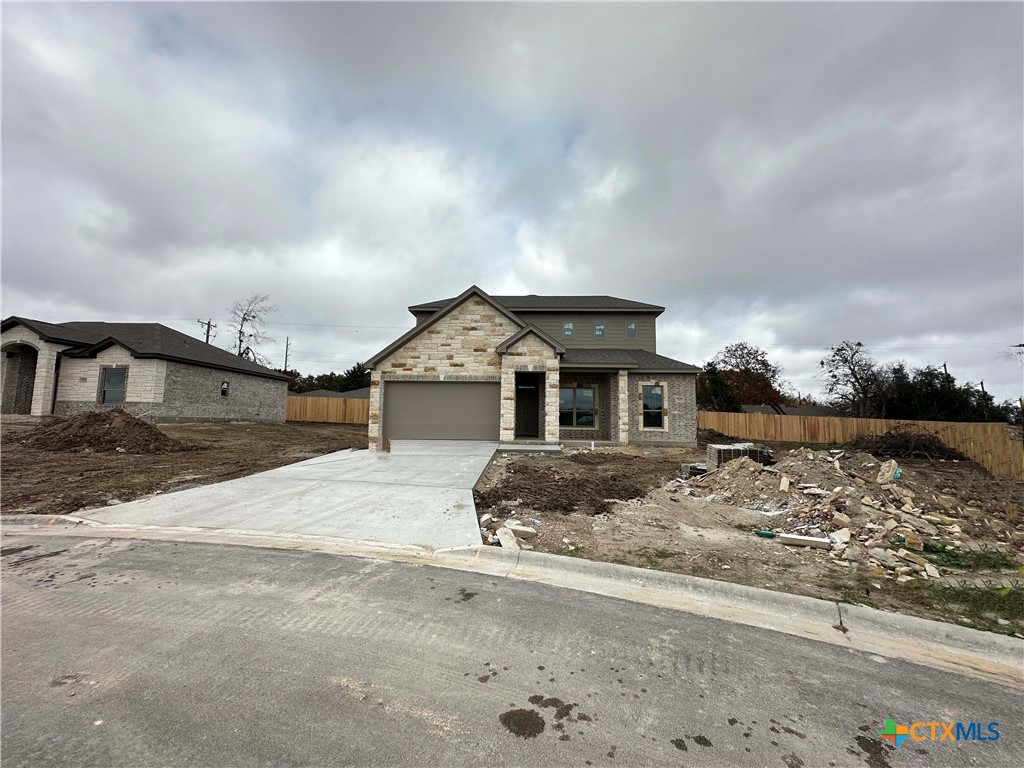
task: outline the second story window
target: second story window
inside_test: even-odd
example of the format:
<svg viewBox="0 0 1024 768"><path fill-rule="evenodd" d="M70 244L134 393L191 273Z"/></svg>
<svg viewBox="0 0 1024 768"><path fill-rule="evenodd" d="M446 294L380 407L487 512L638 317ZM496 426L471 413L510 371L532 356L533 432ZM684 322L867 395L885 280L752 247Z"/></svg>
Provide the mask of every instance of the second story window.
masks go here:
<svg viewBox="0 0 1024 768"><path fill-rule="evenodd" d="M573 326L573 322L565 322L563 325L563 338L573 338L574 333Z"/></svg>
<svg viewBox="0 0 1024 768"><path fill-rule="evenodd" d="M605 339L605 322L596 322L594 326L594 335L595 339Z"/></svg>
<svg viewBox="0 0 1024 768"><path fill-rule="evenodd" d="M626 339L637 339L637 325L635 321L627 321L625 328L625 335Z"/></svg>

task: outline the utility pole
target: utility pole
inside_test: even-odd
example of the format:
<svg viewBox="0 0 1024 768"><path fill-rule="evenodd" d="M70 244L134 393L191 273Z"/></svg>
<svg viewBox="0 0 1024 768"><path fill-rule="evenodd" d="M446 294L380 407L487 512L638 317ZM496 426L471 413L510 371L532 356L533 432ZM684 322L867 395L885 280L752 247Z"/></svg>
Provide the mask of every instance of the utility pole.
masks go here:
<svg viewBox="0 0 1024 768"><path fill-rule="evenodd" d="M290 345L290 338L286 336L286 344L284 362L284 370L288 372L288 361Z"/></svg>
<svg viewBox="0 0 1024 768"><path fill-rule="evenodd" d="M206 321L198 320L197 321L198 324L205 327L206 331L205 341L208 345L210 342L211 330L217 327L216 324L212 324L212 317Z"/></svg>

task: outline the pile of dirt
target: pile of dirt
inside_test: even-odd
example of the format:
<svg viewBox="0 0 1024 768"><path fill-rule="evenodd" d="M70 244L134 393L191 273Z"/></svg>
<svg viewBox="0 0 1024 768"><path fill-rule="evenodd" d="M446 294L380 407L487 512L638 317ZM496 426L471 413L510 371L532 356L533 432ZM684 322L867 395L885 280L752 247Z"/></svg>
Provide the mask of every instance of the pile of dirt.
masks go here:
<svg viewBox="0 0 1024 768"><path fill-rule="evenodd" d="M96 412L90 412L59 419L40 426L30 432L22 442L32 447L48 451L63 452L77 451L100 453L155 454L192 450L192 447L170 438L153 425L135 417L120 408Z"/></svg>
<svg viewBox="0 0 1024 768"><path fill-rule="evenodd" d="M905 425L898 425L881 435L865 434L858 436L843 447L869 452L876 456L896 458L922 458L930 460L966 460L967 458L954 449L948 446L934 434L915 430Z"/></svg>
<svg viewBox="0 0 1024 768"><path fill-rule="evenodd" d="M699 447L705 447L709 444L730 444L736 441L736 438L731 437L712 429L697 429L697 442Z"/></svg>
<svg viewBox="0 0 1024 768"><path fill-rule="evenodd" d="M670 483L668 490L693 497L762 512L765 516L765 529L831 539L831 556L848 561L867 563L873 576L907 581L917 578L939 578L941 565L956 567L969 560L990 562L996 568L1013 568L1012 555L1019 555L1024 538L1019 504L1007 503L1000 520L956 497L954 488L934 486L928 475L867 454L797 449L790 451L770 468L742 456L701 477ZM984 546L972 538L987 539Z"/></svg>
<svg viewBox="0 0 1024 768"><path fill-rule="evenodd" d="M565 515L576 512L588 515L607 513L615 502L639 498L680 473L680 460L670 456L640 456L621 453L583 450L565 455L524 456L513 459L496 460L502 471L501 481L474 493L477 510L520 507L543 512L555 512Z"/></svg>

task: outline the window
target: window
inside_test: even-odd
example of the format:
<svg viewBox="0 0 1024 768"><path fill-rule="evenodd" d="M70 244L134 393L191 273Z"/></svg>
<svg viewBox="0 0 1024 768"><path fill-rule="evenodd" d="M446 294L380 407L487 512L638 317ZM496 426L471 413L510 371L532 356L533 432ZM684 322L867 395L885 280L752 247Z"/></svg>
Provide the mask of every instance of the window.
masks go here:
<svg viewBox="0 0 1024 768"><path fill-rule="evenodd" d="M605 339L605 322L596 322L594 326L594 335L595 339Z"/></svg>
<svg viewBox="0 0 1024 768"><path fill-rule="evenodd" d="M229 393L229 381L222 381L220 391L221 397L227 397Z"/></svg>
<svg viewBox="0 0 1024 768"><path fill-rule="evenodd" d="M659 429L664 429L664 406L663 387L659 385L643 385L642 390L642 424L644 428Z"/></svg>
<svg viewBox="0 0 1024 768"><path fill-rule="evenodd" d="M100 402L104 404L120 404L125 402L126 381L128 370L127 368L105 368L101 369L102 385L100 396Z"/></svg>
<svg viewBox="0 0 1024 768"><path fill-rule="evenodd" d="M627 339L637 339L637 327L635 321L627 321L625 328L625 335Z"/></svg>
<svg viewBox="0 0 1024 768"><path fill-rule="evenodd" d="M595 424L595 397L593 388L561 388L559 392L559 425L563 427L572 427L593 428Z"/></svg>
<svg viewBox="0 0 1024 768"><path fill-rule="evenodd" d="M573 338L574 331L572 322L565 322L563 325L563 338Z"/></svg>

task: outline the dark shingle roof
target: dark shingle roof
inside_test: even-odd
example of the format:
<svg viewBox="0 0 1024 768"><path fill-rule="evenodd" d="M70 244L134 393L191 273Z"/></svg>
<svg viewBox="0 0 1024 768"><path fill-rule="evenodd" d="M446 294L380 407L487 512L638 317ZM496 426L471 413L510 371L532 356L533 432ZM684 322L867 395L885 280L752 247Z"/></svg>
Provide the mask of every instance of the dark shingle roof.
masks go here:
<svg viewBox="0 0 1024 768"><path fill-rule="evenodd" d="M562 368L570 368L574 366L594 367L598 366L635 368L641 370L672 370L684 373L698 373L703 370L698 367L641 349L568 348L563 356L560 364Z"/></svg>
<svg viewBox="0 0 1024 768"><path fill-rule="evenodd" d="M24 325L47 341L69 344L78 348L63 353L70 357L90 357L115 342L131 351L134 357L165 359L206 367L243 373L274 379L291 380L289 377L163 325L151 323L72 322L55 324L17 317L4 319L2 326L4 330L16 324Z"/></svg>
<svg viewBox="0 0 1024 768"><path fill-rule="evenodd" d="M785 415L802 416L835 416L839 414L833 409L827 406L814 405L794 406L784 405L780 407ZM774 414L778 413L770 405L743 405L741 410L745 413L756 414Z"/></svg>
<svg viewBox="0 0 1024 768"><path fill-rule="evenodd" d="M559 295L553 296L517 295L515 296L492 296L492 298L513 312L524 311L603 310L607 311L626 310L660 312L665 310L661 306L609 296L599 296ZM414 313L419 312L436 311L453 299L445 299L411 306L409 310Z"/></svg>
<svg viewBox="0 0 1024 768"><path fill-rule="evenodd" d="M322 389L299 393L289 393L295 396L304 397L326 397L337 398L360 399L369 399L370 388L366 387L342 392Z"/></svg>

